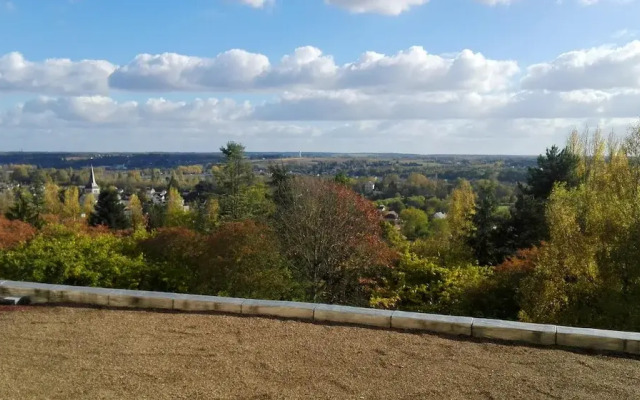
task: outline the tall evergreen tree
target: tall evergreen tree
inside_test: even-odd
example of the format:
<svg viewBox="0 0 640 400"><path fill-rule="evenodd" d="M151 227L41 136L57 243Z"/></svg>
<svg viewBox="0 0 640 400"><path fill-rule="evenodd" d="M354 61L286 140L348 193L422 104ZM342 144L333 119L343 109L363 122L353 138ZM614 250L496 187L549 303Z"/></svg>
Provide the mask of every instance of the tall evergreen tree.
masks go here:
<svg viewBox="0 0 640 400"><path fill-rule="evenodd" d="M277 207L286 207L291 201L291 189L292 177L293 177L287 167L283 164L278 165L273 164L268 167L271 177L269 184L273 190L273 199Z"/></svg>
<svg viewBox="0 0 640 400"><path fill-rule="evenodd" d="M216 179L221 195L220 202L221 214L226 218L232 220L240 220L252 216L252 211L247 203L247 190L254 182L254 178L252 166L245 158L245 147L238 143L233 142L229 142L226 147L220 149L225 158L225 164L219 169L214 171Z"/></svg>
<svg viewBox="0 0 640 400"><path fill-rule="evenodd" d="M100 193L99 198L94 210L89 217L89 224L92 226L97 226L102 225L107 226L112 229L125 229L130 226L130 222L125 213L125 207L121 202L118 194L115 188L108 188Z"/></svg>
<svg viewBox="0 0 640 400"><path fill-rule="evenodd" d="M512 217L509 228L503 228L509 231L506 236L511 241L511 252L515 253L516 249L527 248L537 245L542 241L547 239L549 235L545 215L546 208L549 197L556 183L565 183L567 188L576 187L579 183L578 169L579 157L573 152L569 145L560 151L558 147L554 146L547 150L545 155L539 155L536 167L529 168L526 185L519 184L516 202L512 210Z"/></svg>
<svg viewBox="0 0 640 400"><path fill-rule="evenodd" d="M497 243L498 235L498 220L496 215L497 205L497 200L495 191L496 185L494 181L482 181L479 186L475 211L472 219L474 227L473 232L469 238L469 244L473 248L476 259L480 265L495 265L503 260L498 253L499 244Z"/></svg>

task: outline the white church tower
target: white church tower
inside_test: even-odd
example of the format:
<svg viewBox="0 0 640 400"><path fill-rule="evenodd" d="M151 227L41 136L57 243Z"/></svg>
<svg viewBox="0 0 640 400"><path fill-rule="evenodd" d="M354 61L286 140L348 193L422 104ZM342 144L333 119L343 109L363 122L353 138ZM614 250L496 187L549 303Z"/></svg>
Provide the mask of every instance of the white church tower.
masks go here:
<svg viewBox="0 0 640 400"><path fill-rule="evenodd" d="M84 193L87 194L93 194L96 200L100 193L100 188L96 182L95 177L93 166L91 166L90 178L89 181L85 187Z"/></svg>

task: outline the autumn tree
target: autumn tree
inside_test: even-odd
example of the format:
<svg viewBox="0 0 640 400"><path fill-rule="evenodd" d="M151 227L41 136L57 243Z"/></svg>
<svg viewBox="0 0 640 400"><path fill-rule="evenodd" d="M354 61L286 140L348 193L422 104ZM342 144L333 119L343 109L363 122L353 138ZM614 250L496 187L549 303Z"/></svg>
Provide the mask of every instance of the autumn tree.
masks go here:
<svg viewBox="0 0 640 400"><path fill-rule="evenodd" d="M80 217L81 211L79 200L79 194L77 186L69 186L64 192L64 197L61 214L62 214L63 218L76 221Z"/></svg>
<svg viewBox="0 0 640 400"><path fill-rule="evenodd" d="M12 221L0 216L0 250L6 250L11 249L21 244L26 242L35 236L36 230L33 226L25 222L17 220Z"/></svg>
<svg viewBox="0 0 640 400"><path fill-rule="evenodd" d="M95 196L91 193L89 193L84 196L81 207L82 212L85 216L89 217L93 212L95 208L96 202Z"/></svg>
<svg viewBox="0 0 640 400"><path fill-rule="evenodd" d="M640 127L636 127L622 143L613 136L607 141L597 132L583 136L576 151L580 156L578 168L579 178L583 183L573 188L566 184L557 184L550 195L546 216L549 229L549 240L541 249L536 267L532 275L523 281L521 318L527 321L598 327L610 329L640 330L640 252L637 245L640 241L640 182L637 178L640 174L635 149L640 148Z"/></svg>
<svg viewBox="0 0 640 400"><path fill-rule="evenodd" d="M291 201L280 206L275 215L276 224L286 256L290 260L296 279L304 284L307 299L316 302L363 304L367 296L361 283L363 278L377 269L386 267L391 256L386 245L382 239L379 216L373 204L346 187L329 181L311 178L297 177L291 180Z"/></svg>
<svg viewBox="0 0 640 400"><path fill-rule="evenodd" d="M146 227L146 223L145 218L142 207L142 203L136 194L133 194L129 200L129 205L130 217L131 225L134 230L144 229Z"/></svg>
<svg viewBox="0 0 640 400"><path fill-rule="evenodd" d="M165 219L164 223L166 227L175 227L182 226L187 227L192 225L191 216L189 212L185 210L184 204L184 200L178 191L175 187L170 187L166 200L166 204Z"/></svg>
<svg viewBox="0 0 640 400"><path fill-rule="evenodd" d="M461 180L457 186L452 192L451 197L448 216L449 226L451 233L455 239L464 238L468 237L471 233L473 229L473 217L475 213L475 194L469 182L465 180Z"/></svg>
<svg viewBox="0 0 640 400"><path fill-rule="evenodd" d="M60 189L55 183L47 182L44 186L44 213L48 214L57 215L61 215L63 206L60 197Z"/></svg>
<svg viewBox="0 0 640 400"><path fill-rule="evenodd" d="M206 239L205 248L200 264L198 275L202 286L199 291L204 293L236 297L271 299L279 300L290 299L294 294L294 285L286 260L280 253L280 248L275 232L265 225L249 220L224 223L211 235Z"/></svg>
<svg viewBox="0 0 640 400"><path fill-rule="evenodd" d="M476 211L475 194L469 182L465 180L461 180L451 194L449 209L447 216L447 229L449 237L448 243L443 243L446 247L442 248L442 259L446 265L454 265L467 263L473 260L472 250L468 245L468 239L473 233L474 228L473 219Z"/></svg>

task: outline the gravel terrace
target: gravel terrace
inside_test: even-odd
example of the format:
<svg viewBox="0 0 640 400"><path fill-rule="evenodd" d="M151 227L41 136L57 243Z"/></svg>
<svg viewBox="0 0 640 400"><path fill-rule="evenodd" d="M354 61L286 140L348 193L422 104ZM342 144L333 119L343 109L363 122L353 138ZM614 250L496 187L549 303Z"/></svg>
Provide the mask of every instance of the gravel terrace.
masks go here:
<svg viewBox="0 0 640 400"><path fill-rule="evenodd" d="M188 314L59 307L0 307L0 399L213 399L217 398L264 399L309 398L345 399L539 399L557 398L640 399L640 360L609 355L581 353L554 348L542 348L367 328L319 325L303 322L225 315Z"/></svg>

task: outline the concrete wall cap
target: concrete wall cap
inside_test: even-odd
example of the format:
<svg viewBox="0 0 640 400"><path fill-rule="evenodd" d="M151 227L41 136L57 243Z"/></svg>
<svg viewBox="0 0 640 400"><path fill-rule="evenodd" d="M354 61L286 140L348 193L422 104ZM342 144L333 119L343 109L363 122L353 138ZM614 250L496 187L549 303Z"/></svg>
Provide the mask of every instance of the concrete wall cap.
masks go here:
<svg viewBox="0 0 640 400"><path fill-rule="evenodd" d="M552 333L556 333L557 326L553 325L528 323L514 321L510 321L491 319L473 318L473 327L478 327L501 328L518 330L535 331L547 332Z"/></svg>
<svg viewBox="0 0 640 400"><path fill-rule="evenodd" d="M26 296L36 303L53 303L67 300L77 303L123 307L154 308L202 311L219 311L241 314L267 315L288 318L299 318L387 328L414 329L495 339L500 339L549 345L559 345L640 354L640 332L628 332L583 328L579 328L488 319L362 308L347 306L280 301L245 299L159 292L72 286L0 280L0 293L7 296Z"/></svg>
<svg viewBox="0 0 640 400"><path fill-rule="evenodd" d="M471 336L471 330L473 318L469 317L462 317L408 312L394 311L391 317L391 327L399 329L419 330L433 332L457 335Z"/></svg>
<svg viewBox="0 0 640 400"><path fill-rule="evenodd" d="M54 287L61 286L59 285L27 282L15 281L5 280L7 281L3 281L3 286L7 287L11 287L25 289L51 290L53 286Z"/></svg>
<svg viewBox="0 0 640 400"><path fill-rule="evenodd" d="M200 301L211 302L223 303L236 304L241 305L246 299L225 297L202 295L179 294L175 294L174 300Z"/></svg>
<svg viewBox="0 0 640 400"><path fill-rule="evenodd" d="M124 296L142 298L152 298L173 299L177 298L178 295L174 293L157 292L145 291L132 290L118 289L109 289L109 296Z"/></svg>
<svg viewBox="0 0 640 400"><path fill-rule="evenodd" d="M474 320L472 317L456 316L434 314L424 313L410 312L398 311L394 311L391 318L411 318L426 319L434 321L452 323L467 324L471 325Z"/></svg>
<svg viewBox="0 0 640 400"><path fill-rule="evenodd" d="M341 313L348 313L368 315L375 316L386 316L391 317L395 311L389 310L383 310L362 308L347 306L330 305L322 304L317 304L315 307L315 311L327 311Z"/></svg>
<svg viewBox="0 0 640 400"><path fill-rule="evenodd" d="M557 333L560 335L575 335L592 337L596 337L616 339L627 340L640 341L640 333L636 332L630 332L618 331L606 330L587 328L579 328L571 327L557 326Z"/></svg>
<svg viewBox="0 0 640 400"><path fill-rule="evenodd" d="M274 307L293 307L302 309L313 310L316 308L317 304L311 303L307 303L287 301L261 300L251 299L244 299L242 302L243 306L251 306Z"/></svg>

